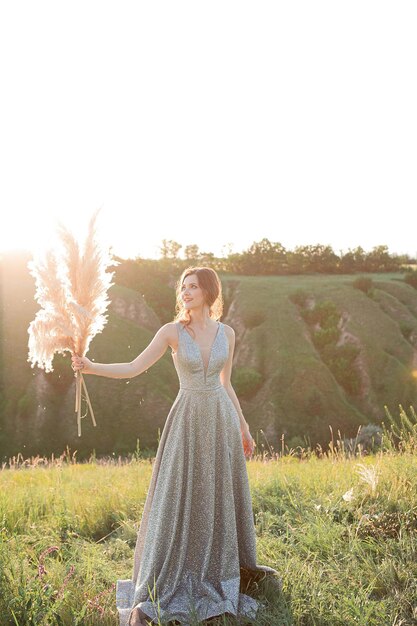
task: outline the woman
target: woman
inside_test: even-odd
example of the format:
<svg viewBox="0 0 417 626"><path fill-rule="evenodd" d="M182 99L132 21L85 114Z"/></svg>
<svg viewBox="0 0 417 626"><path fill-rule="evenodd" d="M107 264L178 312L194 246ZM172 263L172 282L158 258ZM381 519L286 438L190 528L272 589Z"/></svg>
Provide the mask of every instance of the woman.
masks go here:
<svg viewBox="0 0 417 626"><path fill-rule="evenodd" d="M256 565L256 540L251 498L245 458L253 453L255 444L230 381L235 340L234 329L220 321L223 305L221 282L216 272L209 267L190 267L184 271L176 286L176 315L174 321L161 327L145 350L129 363L104 364L92 362L86 357L72 356L74 370L115 378L132 378L149 369L170 347L181 387L166 420L156 455L136 543L132 579L117 581L116 600L121 626L145 626L149 623L174 621L187 626L192 617L200 621L222 614L244 615L254 617L261 603L241 592L244 585L278 573L270 567Z"/></svg>

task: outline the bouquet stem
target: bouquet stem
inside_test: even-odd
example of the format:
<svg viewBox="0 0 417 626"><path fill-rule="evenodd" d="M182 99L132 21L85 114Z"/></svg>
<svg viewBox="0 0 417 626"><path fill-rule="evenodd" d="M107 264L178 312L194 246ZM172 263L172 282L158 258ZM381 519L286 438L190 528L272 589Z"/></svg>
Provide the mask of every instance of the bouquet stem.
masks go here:
<svg viewBox="0 0 417 626"><path fill-rule="evenodd" d="M87 414L89 408L91 416L93 425L97 426L89 396L83 376L81 372L75 372L76 382L76 390L75 411L77 414L77 418L78 436L81 436L81 421ZM87 402L88 406L87 412L83 415L81 415L82 389L84 389L85 394L85 398Z"/></svg>

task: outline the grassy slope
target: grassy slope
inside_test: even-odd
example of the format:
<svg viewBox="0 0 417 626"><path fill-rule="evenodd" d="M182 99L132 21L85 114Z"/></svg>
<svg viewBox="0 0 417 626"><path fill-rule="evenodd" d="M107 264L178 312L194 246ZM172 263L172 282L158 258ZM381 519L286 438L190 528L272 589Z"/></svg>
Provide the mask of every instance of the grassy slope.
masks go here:
<svg viewBox="0 0 417 626"><path fill-rule="evenodd" d="M263 590L259 597L270 601L268 608L254 624L342 626L354 625L412 624L417 615L417 567L415 536L417 528L417 456L386 454L359 459L329 458L302 460L289 456L268 462L259 457L247 462L257 536L258 562L278 569L283 581L283 594L277 597ZM3 520L0 535L0 624L71 624L108 625L116 623L114 585L117 578L130 578L137 531L152 470L150 462L142 459L123 466L89 464L40 467L0 472L0 516ZM45 574L40 578L37 568L42 551L54 545L57 549L44 557ZM58 601L52 599L68 574L67 587ZM61 620L46 616L54 607ZM362 474L361 462L369 475ZM17 620L12 620L12 608Z"/></svg>
<svg viewBox="0 0 417 626"><path fill-rule="evenodd" d="M416 382L412 375L415 348L401 333L401 323L405 320L417 331L417 291L399 280L398 274L370 275L377 287L372 298L352 286L355 277L349 276L241 277L237 293L239 315L246 318L261 312L266 318L264 322L246 333L244 339L250 346L250 359L253 366L264 374L265 385L252 400L242 402L248 419L255 427L266 429L273 418L276 433L287 432L290 436L315 429L325 439L329 435L328 424L342 428L342 432L353 434L358 423L377 422L384 418L384 404L395 412L400 402L405 406L417 401ZM363 389L359 395L351 396L340 386L310 340L307 327L289 296L301 288L317 302L332 300L345 317L344 330L354 337L361 349L358 367L362 368ZM388 313L386 304L388 298L391 305Z"/></svg>
<svg viewBox="0 0 417 626"><path fill-rule="evenodd" d="M240 397L244 413L258 442L263 438L261 428L275 449L281 446L280 437L283 432L288 443L296 443L296 437L309 437L312 442L329 440L329 423L336 433L339 427L343 435L355 435L359 423L377 422L384 418L384 404L395 412L399 403L405 406L416 402L416 379L411 375L416 352L402 332L402 324L408 324L417 333L417 291L401 281L398 274L370 275L376 287L372 299L351 286L355 276L335 276L331 275L254 277L222 275L227 315L223 320L233 326L246 322L246 330L237 343L234 373L241 367L251 366L261 373L263 384L253 398ZM178 389L178 380L169 352L145 374L129 381L90 376L85 377L99 427L94 429L89 418L83 421L83 437L77 439L74 410L74 385L67 355L54 357L55 373L46 375L51 396L38 398L35 393L34 381L41 373L38 369L32 370L27 362L27 328L38 307L33 300L33 281L27 277L23 279L21 268L18 281L11 276L5 292L3 347L7 367L3 371L8 398L6 410L10 433L19 433L18 447L13 453L61 452L67 444L78 449L80 457L95 448L97 452L122 452L134 449L138 436L142 447L157 447L158 428L162 428ZM360 366L363 371L363 391L358 397L349 396L323 361L309 338L307 327L289 296L301 288L318 301L331 299L345 315L344 330L354 336L361 347ZM151 340L153 333L110 312L108 323L92 342L88 356L100 362L123 362L133 359ZM116 285L109 291L128 300L136 297L136 292ZM264 314L265 321L250 329L253 314ZM41 423L33 418L39 403L45 407ZM49 385L60 381L62 387Z"/></svg>

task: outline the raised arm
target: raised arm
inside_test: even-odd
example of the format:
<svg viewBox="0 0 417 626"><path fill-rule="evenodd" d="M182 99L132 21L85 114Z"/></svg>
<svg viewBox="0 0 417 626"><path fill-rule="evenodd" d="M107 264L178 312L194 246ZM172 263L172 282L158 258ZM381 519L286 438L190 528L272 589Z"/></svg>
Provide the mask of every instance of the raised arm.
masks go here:
<svg viewBox="0 0 417 626"><path fill-rule="evenodd" d="M142 373L148 369L164 355L170 343L172 332L173 323L167 323L159 329L150 343L129 365L132 373L130 377L134 377Z"/></svg>
<svg viewBox="0 0 417 626"><path fill-rule="evenodd" d="M149 344L133 361L124 363L113 363L109 364L92 362L86 357L82 357L72 356L73 369L78 369L84 374L93 374L113 378L132 378L142 373L148 369L164 355L171 339L172 335L172 323L168 323L161 327L157 332Z"/></svg>

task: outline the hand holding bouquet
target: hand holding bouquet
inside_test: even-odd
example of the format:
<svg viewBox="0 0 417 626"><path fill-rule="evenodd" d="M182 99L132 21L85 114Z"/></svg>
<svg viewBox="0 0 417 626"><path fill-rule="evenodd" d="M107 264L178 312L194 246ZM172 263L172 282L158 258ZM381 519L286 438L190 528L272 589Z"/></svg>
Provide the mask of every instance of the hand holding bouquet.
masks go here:
<svg viewBox="0 0 417 626"><path fill-rule="evenodd" d="M71 366L74 371L80 371L84 374L93 373L93 366L94 366L93 362L89 360L86 356L80 357L74 354L71 358L72 362L72 366Z"/></svg>

